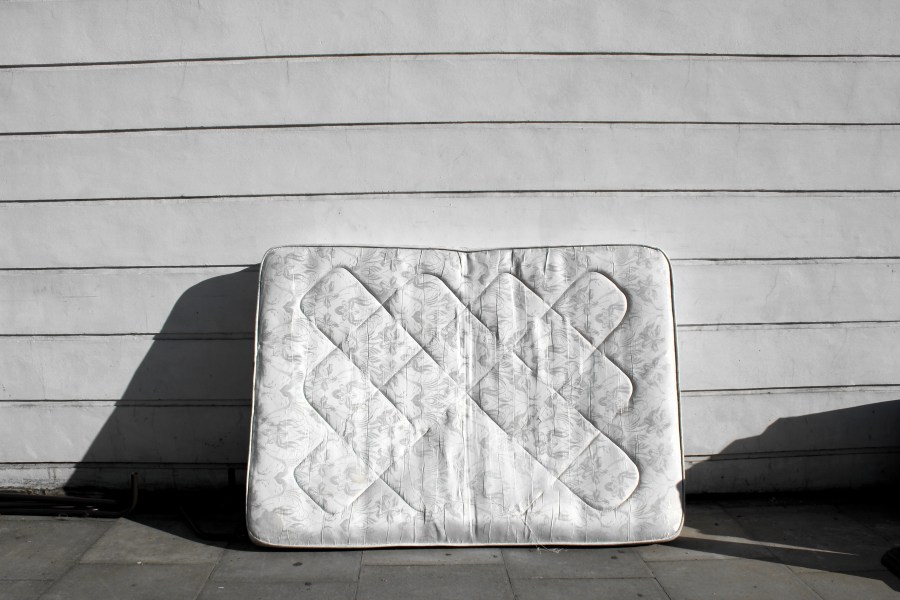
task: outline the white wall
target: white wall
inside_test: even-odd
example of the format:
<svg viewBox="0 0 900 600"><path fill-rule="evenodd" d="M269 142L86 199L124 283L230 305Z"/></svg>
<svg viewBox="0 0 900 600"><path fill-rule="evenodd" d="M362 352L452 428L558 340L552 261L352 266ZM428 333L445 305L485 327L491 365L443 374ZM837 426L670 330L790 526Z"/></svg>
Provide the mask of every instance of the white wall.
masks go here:
<svg viewBox="0 0 900 600"><path fill-rule="evenodd" d="M490 247L565 244L640 243L664 248L674 263L688 491L798 490L896 481L900 443L900 155L900 4L886 0L729 0L514 2L329 1L13 0L0 3L0 466L0 486L59 486L66 482L124 484L135 467L150 485L201 485L224 481L226 468L245 462L252 363L256 265L268 247L283 244L355 244Z"/></svg>

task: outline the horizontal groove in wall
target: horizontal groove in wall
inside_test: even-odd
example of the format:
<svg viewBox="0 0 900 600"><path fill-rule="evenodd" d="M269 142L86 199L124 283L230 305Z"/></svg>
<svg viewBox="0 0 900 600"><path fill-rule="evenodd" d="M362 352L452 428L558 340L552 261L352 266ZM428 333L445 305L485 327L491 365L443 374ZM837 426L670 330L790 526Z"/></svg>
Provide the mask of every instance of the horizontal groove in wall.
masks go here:
<svg viewBox="0 0 900 600"><path fill-rule="evenodd" d="M47 398L38 400L0 399L0 406L20 405L25 406L32 405L37 406L49 403L60 405L83 405L137 407L202 407L207 406L220 407L250 406L252 399L221 399L217 398L176 400L125 399L113 400L82 399L76 400ZM712 390L679 390L682 399L725 395L755 397L761 401L769 401L769 397L776 398L781 395L788 395L798 393L819 393L828 394L846 392L885 391L895 391L900 395L900 384L863 384L859 385L786 387L726 389Z"/></svg>
<svg viewBox="0 0 900 600"><path fill-rule="evenodd" d="M900 256L824 256L820 257L751 258L733 259L702 258L669 258L672 264L689 266L714 265L768 265L813 264L817 265L832 264L876 264L900 260ZM193 269L216 269L231 268L259 271L259 263L229 264L205 263L205 264L173 265L114 265L55 267L0 267L0 272L29 272L36 271L48 273L59 272L59 273L85 271L99 272L105 271L152 270L159 271Z"/></svg>
<svg viewBox="0 0 900 600"><path fill-rule="evenodd" d="M719 265L723 266L736 265L786 265L795 264L800 265L849 264L876 264L888 262L894 262L900 260L900 256L881 256L877 257L855 256L824 256L822 257L811 257L795 258L791 257L779 258L743 258L739 259L721 258L676 258L670 259L670 263L689 266Z"/></svg>
<svg viewBox="0 0 900 600"><path fill-rule="evenodd" d="M900 325L900 320L863 320L861 321L830 321L796 322L750 323L728 323L700 324L678 323L677 328L684 331L757 330L780 329L804 329L823 328L831 326L839 326L843 328L862 328Z"/></svg>
<svg viewBox="0 0 900 600"><path fill-rule="evenodd" d="M0 398L0 406L19 405L32 405L36 406L46 403L52 403L56 405L84 405L131 407L168 407L183 408L208 406L213 407L234 407L249 406L253 403L251 399L194 398L185 400L161 399L127 399L107 400L59 398L25 399L8 399ZM679 397L683 400L687 398L698 398L723 395L756 397L759 401L769 401L769 397L775 398L780 395L789 395L795 393L816 393L829 394L847 392L886 391L896 391L900 400L900 387L896 384L862 384L858 385L779 387L760 388L706 389L699 390L689 389L679 389Z"/></svg>
<svg viewBox="0 0 900 600"><path fill-rule="evenodd" d="M20 468L24 467L33 468L45 467L98 468L111 468L122 469L133 467L144 469L169 469L173 468L186 469L225 468L239 468L246 467L246 463L222 462L183 463L173 462L89 462L8 462L0 463L0 472L5 468Z"/></svg>
<svg viewBox="0 0 900 600"><path fill-rule="evenodd" d="M753 258L731 259L701 258L670 258L670 262L674 265L692 266L719 265L723 266L738 265L792 265L861 264L876 264L900 261L900 256L884 256L876 257L854 256L849 257L827 256L826 257L784 258ZM46 267L0 268L0 272L20 272L39 271L49 274L56 273L67 273L83 271L98 273L104 271L154 270L159 271L240 269L259 272L260 263L247 263L245 264L205 264L171 265L74 266L70 267Z"/></svg>
<svg viewBox="0 0 900 600"><path fill-rule="evenodd" d="M761 121L701 121L647 120L495 120L487 121L472 120L468 121L388 121L320 123L262 124L144 128L19 132L0 132L0 137L26 137L85 136L119 134L213 131L231 131L289 129L338 129L406 127L410 128L436 126L442 127L491 126L590 125L635 125L657 127L679 127L683 126L700 127L737 127L748 126L766 128L798 127L824 129L841 127L848 128L899 127L900 123L896 122L783 122Z"/></svg>
<svg viewBox="0 0 900 600"><path fill-rule="evenodd" d="M51 404L55 407L90 407L143 408L219 408L250 407L252 399L222 399L211 398L207 399L165 400L131 399L106 400L100 399L56 399L26 400L0 399L0 407L8 408L13 407L27 407L32 406L36 408Z"/></svg>
<svg viewBox="0 0 900 600"><path fill-rule="evenodd" d="M704 461L736 461L760 459L783 458L881 454L900 454L900 447L875 447L871 448L857 448L811 451L765 452L741 454L715 455L685 455L686 462L694 463ZM143 468L153 468L160 469L176 467L199 468L206 466L246 466L241 463L224 462L215 463L135 462L64 462L8 462L0 463L0 469L12 467L37 466L105 467L124 468L128 466L139 466Z"/></svg>
<svg viewBox="0 0 900 600"><path fill-rule="evenodd" d="M831 456L878 454L900 454L900 447L892 446L890 447L850 448L809 451L759 452L754 453L701 455L684 455L687 462L713 461L732 461L779 458L785 458Z"/></svg>
<svg viewBox="0 0 900 600"><path fill-rule="evenodd" d="M155 342L208 341L246 341L254 339L254 332L249 332L185 333L138 333L134 332L122 333L90 333L60 334L8 334L0 335L0 338L25 338L37 341L52 341L79 338L95 339L100 338L125 338L151 340Z"/></svg>
<svg viewBox="0 0 900 600"><path fill-rule="evenodd" d="M761 388L721 389L708 389L700 390L680 389L680 397L697 397L729 395L762 396L767 395L775 396L781 394L806 393L828 393L860 391L884 391L894 390L900 393L900 384L862 384L858 385L828 386L773 387Z"/></svg>
<svg viewBox="0 0 900 600"><path fill-rule="evenodd" d="M155 270L159 271L174 270L199 269L220 269L227 268L259 270L259 263L251 264L205 264L183 265L120 266L110 265L106 266L52 267L33 267L11 268L0 268L0 272L26 272L37 271L46 273L59 272L75 272L82 271L91 272L114 271L143 270Z"/></svg>
<svg viewBox="0 0 900 600"><path fill-rule="evenodd" d="M0 64L0 69L21 70L29 69L70 68L187 63L216 63L281 60L292 59L304 60L372 58L383 57L466 57L470 56L521 57L535 56L562 57L572 56L674 58L793 60L831 60L853 62L859 62L869 60L892 60L900 58L900 54L831 54L827 53L817 54L739 53L638 52L568 52L524 51L508 52L487 50L470 52L407 52L304 54L285 54L184 58L166 58L138 60L65 62L8 64Z"/></svg>
<svg viewBox="0 0 900 600"><path fill-rule="evenodd" d="M8 406L14 404L25 406L52 403L59 405L85 405L130 407L135 406L157 407L164 406L181 407L228 406L249 406L252 402L251 398L241 399L228 399L214 398L174 400L128 399L109 400L105 399L56 399L49 398L36 400L0 399L0 406ZM830 393L896 390L900 395L900 384L862 384L860 385L779 387L701 390L680 389L681 398L703 397L728 395L737 396L755 396L761 400L768 396L774 397L799 393Z"/></svg>
<svg viewBox="0 0 900 600"><path fill-rule="evenodd" d="M821 393L826 394L844 392L884 390L896 390L900 395L900 388L895 384L859 384L861 385L827 386L775 387L767 388L730 388L706 390L679 389L680 399L709 396L734 395L743 395L760 397L795 393ZM54 398L44 398L37 400L8 399L0 398L0 407L12 404L19 405L39 405L43 403L51 403L64 405L68 403L76 404L81 403L112 405L124 407L149 407L153 406L190 407L206 406L221 407L250 406L253 400L207 399L173 400L169 399L151 400L78 400Z"/></svg>
<svg viewBox="0 0 900 600"><path fill-rule="evenodd" d="M126 338L149 339L155 341L245 341L254 339L254 331L243 332L201 332L161 333L139 332L95 333L88 332L60 334L0 334L0 338L24 338L40 341L49 341L76 338ZM900 326L900 321L892 320L890 321L833 321L829 322L749 323L735 324L731 323L715 324L677 324L678 331L711 331L756 330L825 329L833 327L850 328L871 328Z"/></svg>
<svg viewBox="0 0 900 600"><path fill-rule="evenodd" d="M597 188L593 189L527 189L433 190L421 191L399 190L360 192L345 192L299 193L285 192L258 194L221 194L205 195L109 197L71 198L11 199L0 200L0 205L9 204L17 205L62 203L71 204L83 204L119 202L210 200L285 198L307 198L311 199L334 198L374 198L385 199L393 197L464 198L483 196L502 196L513 197L517 195L534 194L547 195L549 200L552 195L588 196L594 194L633 194L639 196L647 194L682 194L686 195L739 194L835 196L886 195L900 193L900 188L868 189L833 188L809 189L729 188L627 188L620 189Z"/></svg>
<svg viewBox="0 0 900 600"><path fill-rule="evenodd" d="M751 126L787 128L792 127L819 128L860 127L893 127L900 126L899 122L788 122L766 121L711 121L643 120L539 120L527 121L519 120L461 121L381 121L326 123L255 124L134 128L104 129L0 132L0 137L16 137L98 135L169 132L249 130L290 129L315 129L373 127L461 126L480 125L619 125L678 126Z"/></svg>
<svg viewBox="0 0 900 600"><path fill-rule="evenodd" d="M681 397L692 397L730 395L736 395L789 394L795 392L813 392L832 393L844 391L855 391L896 390L900 391L897 384L863 383L865 384L847 385L798 386L794 387L786 386L727 388L706 388L702 389L680 388L679 393Z"/></svg>

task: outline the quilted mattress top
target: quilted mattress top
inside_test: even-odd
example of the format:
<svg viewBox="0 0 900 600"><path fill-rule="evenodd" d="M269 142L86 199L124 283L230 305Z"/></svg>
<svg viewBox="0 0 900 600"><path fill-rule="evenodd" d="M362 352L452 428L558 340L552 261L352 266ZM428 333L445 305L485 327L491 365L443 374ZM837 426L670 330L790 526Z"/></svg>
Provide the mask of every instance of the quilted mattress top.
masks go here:
<svg viewBox="0 0 900 600"><path fill-rule="evenodd" d="M594 246L473 251L345 247L280 247L267 252L261 267L257 331L257 351L248 482L247 525L252 539L264 545L296 547L356 547L421 545L614 544L662 541L678 536L683 520L682 483L683 474L669 262L660 251L642 246Z"/></svg>

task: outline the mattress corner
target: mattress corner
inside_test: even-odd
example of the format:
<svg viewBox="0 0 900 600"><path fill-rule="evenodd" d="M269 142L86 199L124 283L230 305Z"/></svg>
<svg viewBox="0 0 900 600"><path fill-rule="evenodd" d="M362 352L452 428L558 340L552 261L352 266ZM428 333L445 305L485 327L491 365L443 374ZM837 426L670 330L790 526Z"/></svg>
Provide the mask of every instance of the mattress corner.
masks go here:
<svg viewBox="0 0 900 600"><path fill-rule="evenodd" d="M667 543L675 540L681 536L685 522L685 511L683 505L681 510L678 513L678 518L677 522L667 523L659 534L651 539L644 542L650 544Z"/></svg>
<svg viewBox="0 0 900 600"><path fill-rule="evenodd" d="M282 245L283 246L274 246L267 249L263 255L260 261L260 269L262 272L265 268L266 264L271 258L273 256L287 247Z"/></svg>
<svg viewBox="0 0 900 600"><path fill-rule="evenodd" d="M663 540L663 542L667 542L672 541L678 538L682 533L685 522L685 511L683 507L680 513L680 517L677 524L672 531L670 535Z"/></svg>
<svg viewBox="0 0 900 600"><path fill-rule="evenodd" d="M278 546L267 541L261 537L255 532L251 530L250 524L248 521L247 526L247 537L254 545L262 547L271 548L278 547Z"/></svg>
<svg viewBox="0 0 900 600"><path fill-rule="evenodd" d="M264 537L257 529L258 521L251 513L251 508L248 501L248 505L245 511L245 526L248 539L255 545L265 547L271 547L274 545L266 539Z"/></svg>
<svg viewBox="0 0 900 600"><path fill-rule="evenodd" d="M667 270L671 271L671 263L670 259L665 251L658 247L641 244L636 246L643 249L650 258L665 266Z"/></svg>

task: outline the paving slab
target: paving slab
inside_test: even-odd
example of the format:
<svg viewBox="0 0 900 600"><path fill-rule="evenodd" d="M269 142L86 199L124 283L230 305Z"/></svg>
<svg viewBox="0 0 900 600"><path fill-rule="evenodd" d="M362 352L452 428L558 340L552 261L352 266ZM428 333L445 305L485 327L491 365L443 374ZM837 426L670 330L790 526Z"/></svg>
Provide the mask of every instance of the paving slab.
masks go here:
<svg viewBox="0 0 900 600"><path fill-rule="evenodd" d="M672 600L696 600L700 598L715 598L719 600L819 600L818 596L814 593L787 567L777 563L740 558L731 560L663 561L648 563L657 580Z"/></svg>
<svg viewBox="0 0 900 600"><path fill-rule="evenodd" d="M668 597L655 579L638 578L626 579L543 579L513 580L512 584L516 595L516 600L595 600L599 598L613 598L617 600L669 600Z"/></svg>
<svg viewBox="0 0 900 600"><path fill-rule="evenodd" d="M139 521L128 519L119 519L84 555L81 562L85 563L152 564L214 564L223 553L224 543L210 542L199 540L184 523L174 520L152 519L143 519Z"/></svg>
<svg viewBox="0 0 900 600"><path fill-rule="evenodd" d="M242 582L220 581L208 583L199 596L197 600L282 600L300 598L305 598L319 600L355 600L357 586L356 582Z"/></svg>
<svg viewBox="0 0 900 600"><path fill-rule="evenodd" d="M855 520L841 513L833 506L816 505L812 506L782 506L725 508L746 531L750 540L767 545L774 555L793 570L800 572L809 570L848 571L883 570L879 560L887 549L886 541Z"/></svg>
<svg viewBox="0 0 900 600"><path fill-rule="evenodd" d="M359 583L358 600L394 600L398 599L411 600L423 599L428 600L455 600L462 598L469 600L514 600L513 592L505 570L501 565L454 565L432 566L370 566L363 566Z"/></svg>
<svg viewBox="0 0 900 600"><path fill-rule="evenodd" d="M0 582L0 600L33 600L38 598L53 582L52 580L45 581L35 580L4 580Z"/></svg>
<svg viewBox="0 0 900 600"><path fill-rule="evenodd" d="M651 573L635 550L631 548L559 548L551 550L540 548L517 548L502 550L510 577L514 579L549 578L557 579L568 578L618 578L651 577Z"/></svg>
<svg viewBox="0 0 900 600"><path fill-rule="evenodd" d="M112 525L111 521L79 519L56 519L0 516L0 579L55 579L67 571Z"/></svg>
<svg viewBox="0 0 900 600"><path fill-rule="evenodd" d="M313 551L289 551L259 547L248 544L235 544L227 548L212 575L211 581L240 581L295 582L355 582L359 575L362 553L358 551L317 550Z"/></svg>
<svg viewBox="0 0 900 600"><path fill-rule="evenodd" d="M680 537L669 543L636 547L636 551L644 561L695 560L738 558L752 558L776 560L773 554L764 544L747 541L747 535L736 520L717 504L702 504L700 505L689 505L686 511L686 521Z"/></svg>
<svg viewBox="0 0 900 600"><path fill-rule="evenodd" d="M157 600L161 598L168 600L193 600L197 595L205 583L212 565L96 564L82 564L75 567L60 579L42 596L42 600L96 600L100 599Z"/></svg>
<svg viewBox="0 0 900 600"><path fill-rule="evenodd" d="M386 549L368 550L363 552L363 564L370 565L433 565L460 564L503 564L501 550L497 548L408 548L406 549Z"/></svg>
<svg viewBox="0 0 900 600"><path fill-rule="evenodd" d="M843 573L811 572L799 573L798 577L802 580L825 600L844 600L850 598L870 600L895 600L900 599L900 577L886 571L869 571L871 572Z"/></svg>

